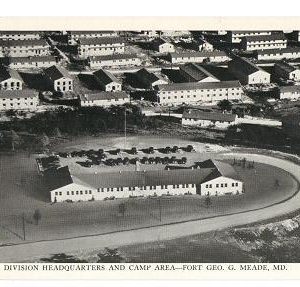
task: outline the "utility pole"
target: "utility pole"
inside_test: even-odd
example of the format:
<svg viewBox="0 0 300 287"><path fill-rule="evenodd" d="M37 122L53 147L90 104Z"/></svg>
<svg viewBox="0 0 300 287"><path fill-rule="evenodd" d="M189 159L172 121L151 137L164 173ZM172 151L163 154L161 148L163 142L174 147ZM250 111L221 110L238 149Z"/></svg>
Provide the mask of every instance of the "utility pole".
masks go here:
<svg viewBox="0 0 300 287"><path fill-rule="evenodd" d="M162 212L161 201L161 197L158 198L159 208L159 217L161 223L162 220Z"/></svg>
<svg viewBox="0 0 300 287"><path fill-rule="evenodd" d="M26 240L26 236L25 223L25 215L23 212L22 217L22 223L23 237L24 242Z"/></svg>
<svg viewBox="0 0 300 287"><path fill-rule="evenodd" d="M126 107L124 107L125 111L124 109L124 149L126 149L127 143L127 142L126 135L127 137L126 132L126 123L127 125L126 120L127 120L126 117Z"/></svg>

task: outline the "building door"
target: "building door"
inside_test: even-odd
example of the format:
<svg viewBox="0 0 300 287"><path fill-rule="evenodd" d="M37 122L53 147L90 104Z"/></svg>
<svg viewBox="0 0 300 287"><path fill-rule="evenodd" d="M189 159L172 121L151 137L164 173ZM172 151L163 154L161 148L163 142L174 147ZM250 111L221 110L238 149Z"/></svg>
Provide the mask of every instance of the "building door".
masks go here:
<svg viewBox="0 0 300 287"><path fill-rule="evenodd" d="M200 185L196 185L196 194L202 195L201 194L201 185L199 184Z"/></svg>

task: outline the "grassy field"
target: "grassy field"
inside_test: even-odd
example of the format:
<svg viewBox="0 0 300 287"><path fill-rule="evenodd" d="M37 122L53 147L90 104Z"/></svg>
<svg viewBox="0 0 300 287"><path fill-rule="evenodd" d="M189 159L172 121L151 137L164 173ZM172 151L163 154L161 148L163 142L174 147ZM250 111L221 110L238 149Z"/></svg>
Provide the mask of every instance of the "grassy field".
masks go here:
<svg viewBox="0 0 300 287"><path fill-rule="evenodd" d="M297 189L297 182L288 174L279 168L262 164L256 164L254 169L244 169L239 166L235 167L241 178L245 183L246 194L235 196L212 197L212 206L207 208L203 198L199 196L164 197L153 199L148 198L126 199L119 199L111 201L103 201L68 203L50 204L49 198L40 176L36 172L35 157L17 153L15 154L1 154L0 159L1 164L0 169L0 244L22 242L22 214L25 215L26 240L31 241L49 239L67 238L85 235L96 234L149 226L187 220L197 219L259 208L281 201L291 196ZM210 157L226 160L226 149L216 146L193 143L197 151L189 154L189 161L200 160ZM106 148L119 147L122 143L122 138L93 138L90 145L86 142L75 142L58 149L69 149L82 148L82 144L87 148L101 147ZM169 144L186 145L192 143L187 141L176 141L172 139L134 137L128 139L128 144L133 144L138 147L156 146L160 144L165 147L167 139ZM32 217L35 209L40 209L42 218L38 225L34 224ZM121 202L125 202L126 210L124 217L119 214L118 207ZM275 189L274 185L275 179L279 181L280 187Z"/></svg>

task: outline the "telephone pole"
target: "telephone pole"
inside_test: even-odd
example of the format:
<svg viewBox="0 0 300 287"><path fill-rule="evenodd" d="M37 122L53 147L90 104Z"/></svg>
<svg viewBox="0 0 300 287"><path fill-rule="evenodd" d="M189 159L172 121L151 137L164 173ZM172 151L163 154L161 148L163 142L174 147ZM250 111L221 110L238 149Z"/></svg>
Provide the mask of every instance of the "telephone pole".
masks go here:
<svg viewBox="0 0 300 287"><path fill-rule="evenodd" d="M161 199L159 196L158 200L159 206L159 219L161 223L162 220L162 210L161 203Z"/></svg>
<svg viewBox="0 0 300 287"><path fill-rule="evenodd" d="M127 140L126 135L127 137L126 131L127 133L126 128L127 123L126 120L127 122L126 113L126 107L124 107L124 149L126 149L127 144Z"/></svg>
<svg viewBox="0 0 300 287"><path fill-rule="evenodd" d="M22 223L23 237L24 242L26 240L26 236L25 223L25 215L23 212L22 217Z"/></svg>

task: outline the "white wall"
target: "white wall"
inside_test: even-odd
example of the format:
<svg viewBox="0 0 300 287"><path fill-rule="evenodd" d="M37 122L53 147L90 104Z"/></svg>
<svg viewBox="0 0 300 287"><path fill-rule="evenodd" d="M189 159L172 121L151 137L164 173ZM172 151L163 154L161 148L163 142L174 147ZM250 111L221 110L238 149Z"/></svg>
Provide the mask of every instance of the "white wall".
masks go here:
<svg viewBox="0 0 300 287"><path fill-rule="evenodd" d="M81 101L80 103L82 107L97 106L107 107L113 105L122 105L130 102L130 100L129 98L123 99L119 99L117 100L113 98L111 99L102 100L88 101Z"/></svg>
<svg viewBox="0 0 300 287"><path fill-rule="evenodd" d="M182 118L182 125L188 126L192 126L207 127L212 126L214 127L226 129L227 128L231 125L235 124L235 122L225 122L217 121L193 119L186 118Z"/></svg>
<svg viewBox="0 0 300 287"><path fill-rule="evenodd" d="M18 80L14 79L7 79L9 80L2 81L0 84L1 90L22 90L22 82Z"/></svg>
<svg viewBox="0 0 300 287"><path fill-rule="evenodd" d="M10 98L1 98L0 101L0 110L36 110L37 106L39 102L38 97L19 98L16 96L17 97L12 99Z"/></svg>
<svg viewBox="0 0 300 287"><path fill-rule="evenodd" d="M220 177L207 182L201 184L201 195L205 195L209 194L210 196L230 194L236 195L237 194L241 194L243 191L243 183L240 181L225 177Z"/></svg>

